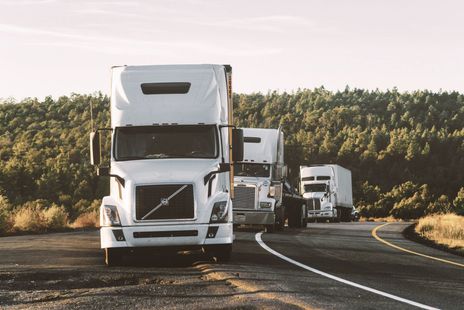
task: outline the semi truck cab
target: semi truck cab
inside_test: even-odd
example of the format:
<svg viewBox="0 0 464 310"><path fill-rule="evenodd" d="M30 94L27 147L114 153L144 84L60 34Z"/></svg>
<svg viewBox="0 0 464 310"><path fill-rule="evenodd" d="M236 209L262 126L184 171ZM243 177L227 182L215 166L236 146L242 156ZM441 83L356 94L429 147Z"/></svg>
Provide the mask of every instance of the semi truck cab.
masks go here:
<svg viewBox="0 0 464 310"><path fill-rule="evenodd" d="M239 225L243 224L248 225L264 225L268 231L283 228L284 222L284 211L282 201L282 182L286 175L286 166L284 165L283 132L279 129L242 128L244 137L244 157L242 161L235 163L235 193L233 213L234 215L234 224Z"/></svg>
<svg viewBox="0 0 464 310"><path fill-rule="evenodd" d="M307 197L307 216L309 221L313 221L319 219L328 220L337 222L342 221L350 221L353 207L352 195L351 174L349 170L338 165L326 164L321 165L305 166L300 166L300 191L305 199Z"/></svg>
<svg viewBox="0 0 464 310"><path fill-rule="evenodd" d="M233 162L243 158L243 139L241 130L233 129L232 112L231 67L222 65L169 65L165 66L121 66L112 68L111 111L111 148L109 166L101 167L100 129L91 133L91 163L97 166L97 174L110 177L110 195L103 198L100 210L100 225L101 247L105 253L105 263L110 266L119 264L127 249L175 247L181 249L203 249L210 252L220 260L228 260L231 254L233 238L232 219L233 175Z"/></svg>

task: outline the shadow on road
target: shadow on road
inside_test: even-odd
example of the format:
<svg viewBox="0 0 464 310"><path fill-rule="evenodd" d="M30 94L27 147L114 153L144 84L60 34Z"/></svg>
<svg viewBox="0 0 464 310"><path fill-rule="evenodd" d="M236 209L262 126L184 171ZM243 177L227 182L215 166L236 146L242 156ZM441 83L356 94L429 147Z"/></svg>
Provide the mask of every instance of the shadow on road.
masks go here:
<svg viewBox="0 0 464 310"><path fill-rule="evenodd" d="M171 252L160 253L159 250L144 250L142 251L134 251L125 253L122 263L123 266L138 267L144 268L149 267L179 268L184 267L192 267L200 263L210 263L215 261L214 258L200 251Z"/></svg>

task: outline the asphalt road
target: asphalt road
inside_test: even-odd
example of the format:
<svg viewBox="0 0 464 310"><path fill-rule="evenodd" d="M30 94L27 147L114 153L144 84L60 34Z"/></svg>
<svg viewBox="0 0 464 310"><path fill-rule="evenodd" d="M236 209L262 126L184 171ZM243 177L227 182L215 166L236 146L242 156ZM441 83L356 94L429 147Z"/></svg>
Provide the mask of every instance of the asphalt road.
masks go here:
<svg viewBox="0 0 464 310"><path fill-rule="evenodd" d="M124 267L106 268L103 264L97 231L9 237L0 238L0 308L79 309L124 308L145 308L268 309L292 309L311 308L334 309L403 309L421 307L425 308L464 309L464 258L424 246L405 239L401 233L408 223L394 223L380 228L377 232L379 237L398 246L420 253L456 262L462 267L405 252L378 241L372 235L372 229L383 223L311 224L307 228L262 235L263 246L258 243L259 230L237 230L232 261L226 264L217 264L201 253L187 253L180 255L145 254L141 257L128 257Z"/></svg>

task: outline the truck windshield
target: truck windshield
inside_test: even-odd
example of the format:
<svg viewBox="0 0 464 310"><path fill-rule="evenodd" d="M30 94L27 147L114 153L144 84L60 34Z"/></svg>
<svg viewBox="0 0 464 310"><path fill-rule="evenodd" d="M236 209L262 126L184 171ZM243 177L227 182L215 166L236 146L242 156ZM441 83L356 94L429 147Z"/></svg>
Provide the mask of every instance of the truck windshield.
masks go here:
<svg viewBox="0 0 464 310"><path fill-rule="evenodd" d="M120 127L116 128L114 140L115 144L114 149L115 159L119 161L143 159L180 158L216 158L218 155L216 126L212 125L185 126L177 125L175 126L152 126Z"/></svg>
<svg viewBox="0 0 464 310"><path fill-rule="evenodd" d="M320 183L318 184L308 184L304 185L304 191L307 192L326 192L326 184Z"/></svg>
<svg viewBox="0 0 464 310"><path fill-rule="evenodd" d="M268 164L260 164L240 163L236 163L234 166L234 174L237 176L261 177L270 177L270 165Z"/></svg>

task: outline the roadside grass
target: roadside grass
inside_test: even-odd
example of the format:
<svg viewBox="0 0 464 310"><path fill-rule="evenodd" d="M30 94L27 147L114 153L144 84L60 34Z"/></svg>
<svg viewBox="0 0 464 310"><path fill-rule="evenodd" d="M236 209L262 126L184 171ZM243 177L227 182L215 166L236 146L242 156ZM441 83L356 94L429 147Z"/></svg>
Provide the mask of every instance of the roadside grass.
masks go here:
<svg viewBox="0 0 464 310"><path fill-rule="evenodd" d="M464 216L460 216L455 214L450 213L448 214L432 215L421 218L415 228L415 232L421 236L438 244L446 246L464 253Z"/></svg>
<svg viewBox="0 0 464 310"><path fill-rule="evenodd" d="M99 226L99 212L98 210L94 210L81 214L71 225L72 228L98 228Z"/></svg>
<svg viewBox="0 0 464 310"><path fill-rule="evenodd" d="M31 201L17 207L13 207L4 199L0 199L0 236L18 235L25 234L34 234L50 232L58 232L67 231L75 229L94 228L99 228L99 212L98 208L99 202L93 202L85 209L86 210L73 221L72 221L65 207L42 200Z"/></svg>

